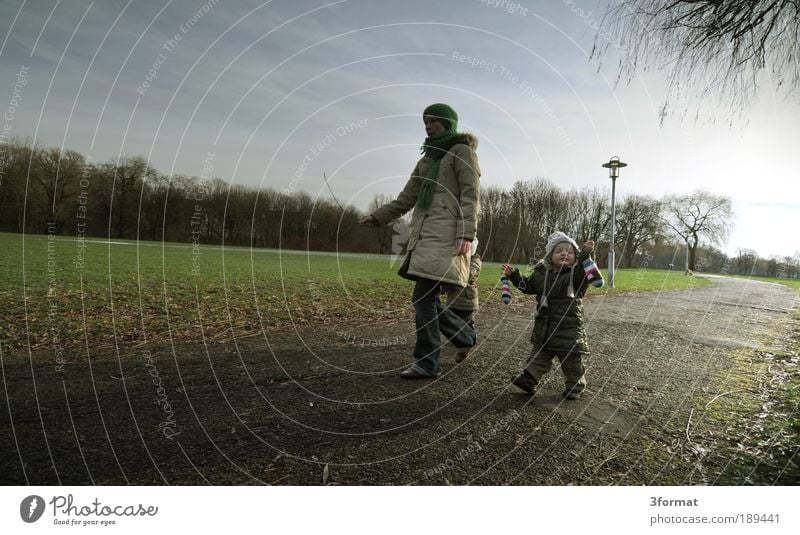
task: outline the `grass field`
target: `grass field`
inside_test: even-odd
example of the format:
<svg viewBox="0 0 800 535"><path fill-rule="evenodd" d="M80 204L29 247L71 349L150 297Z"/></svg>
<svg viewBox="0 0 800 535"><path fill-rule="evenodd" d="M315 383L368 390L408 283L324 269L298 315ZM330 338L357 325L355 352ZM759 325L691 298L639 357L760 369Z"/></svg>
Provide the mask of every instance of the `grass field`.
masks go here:
<svg viewBox="0 0 800 535"><path fill-rule="evenodd" d="M97 240L35 235L0 234L0 297L2 303L0 340L6 348L16 349L89 344L93 346L154 341L211 339L233 329L238 337L275 328L313 328L327 321L405 321L413 317L409 302L412 284L395 275L399 264L388 256L315 253L201 246L194 249L191 244ZM590 289L590 296L613 292L664 291L710 284L705 280L657 270L618 270L615 289ZM492 306L499 301L499 264L485 263L479 280L482 302Z"/></svg>

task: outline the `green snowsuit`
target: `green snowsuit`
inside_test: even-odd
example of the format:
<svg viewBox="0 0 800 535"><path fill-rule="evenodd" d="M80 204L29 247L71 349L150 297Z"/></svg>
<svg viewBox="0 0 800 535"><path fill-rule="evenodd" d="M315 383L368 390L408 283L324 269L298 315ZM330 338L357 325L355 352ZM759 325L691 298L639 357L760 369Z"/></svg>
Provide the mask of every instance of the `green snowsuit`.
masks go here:
<svg viewBox="0 0 800 535"><path fill-rule="evenodd" d="M523 278L517 269L508 278L523 293L536 294L537 302L534 325L531 335L532 349L526 365L526 371L533 376L536 383L540 382L542 376L549 371L554 357L559 359L565 378L567 390L579 395L585 387L583 356L589 353L584 320L583 298L589 284L582 266L582 261L589 257L589 253L582 251L571 269L564 269L559 272L553 272L550 262L541 261L535 266L532 275Z"/></svg>

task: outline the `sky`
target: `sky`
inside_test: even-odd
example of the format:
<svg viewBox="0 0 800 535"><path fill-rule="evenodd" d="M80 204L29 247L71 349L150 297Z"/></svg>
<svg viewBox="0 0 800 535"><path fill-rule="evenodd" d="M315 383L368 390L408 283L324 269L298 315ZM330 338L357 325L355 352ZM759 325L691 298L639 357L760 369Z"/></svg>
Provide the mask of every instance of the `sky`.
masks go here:
<svg viewBox="0 0 800 535"><path fill-rule="evenodd" d="M3 1L0 5L0 105L5 135L32 138L37 144L75 150L100 163L125 155L143 155L162 173L218 177L232 183L331 198L323 177L338 200L364 210L376 194L394 196L401 190L416 161L424 134L421 112L431 102L448 102L459 113L459 129L478 136L482 184L508 188L517 180L543 177L563 188L610 188L610 178L601 164L616 155L628 164L616 182L617 200L631 194L661 196L704 189L733 199L734 227L722 250L732 255L739 248L752 248L763 256L800 253L800 238L795 230L800 212L800 102L784 99L764 75L754 102L739 114L712 98L691 100L662 123L659 116L666 92L665 75L656 64L627 83L617 84L615 52L623 45L604 30L611 45L601 64L589 57L605 5L594 0L511 1L505 0L416 1L322 0L228 1L224 0L50 1Z"/></svg>

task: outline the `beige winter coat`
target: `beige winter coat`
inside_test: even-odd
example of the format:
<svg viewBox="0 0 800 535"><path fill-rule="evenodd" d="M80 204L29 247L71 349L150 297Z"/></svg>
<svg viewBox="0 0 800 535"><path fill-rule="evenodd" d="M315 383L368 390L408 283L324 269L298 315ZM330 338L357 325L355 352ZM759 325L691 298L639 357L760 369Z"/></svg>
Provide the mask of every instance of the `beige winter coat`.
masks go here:
<svg viewBox="0 0 800 535"><path fill-rule="evenodd" d="M475 238L479 215L480 171L475 151L478 141L472 134L462 134L462 139L443 156L431 204L427 209L416 207L417 196L423 179L434 160L426 156L420 159L398 198L375 211L372 215L380 225L385 225L404 214L413 208L410 237L407 246L406 269L403 276L413 279L420 277L465 287L469 277L469 255L453 255L454 241L459 238L471 241Z"/></svg>
<svg viewBox="0 0 800 535"><path fill-rule="evenodd" d="M446 307L458 310L467 311L476 311L479 307L479 297L477 284L477 280L480 274L482 263L480 255L476 254L470 258L470 271L468 283L464 288L452 288L447 286L445 292L447 294Z"/></svg>

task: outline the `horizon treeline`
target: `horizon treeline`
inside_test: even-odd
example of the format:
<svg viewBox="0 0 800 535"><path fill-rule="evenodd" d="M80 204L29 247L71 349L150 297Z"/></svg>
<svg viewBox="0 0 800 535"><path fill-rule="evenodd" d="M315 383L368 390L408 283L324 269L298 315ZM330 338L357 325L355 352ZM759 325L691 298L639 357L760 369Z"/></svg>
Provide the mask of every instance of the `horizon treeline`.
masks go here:
<svg viewBox="0 0 800 535"><path fill-rule="evenodd" d="M143 156L126 156L100 163L92 162L76 151L31 146L29 142L13 139L0 146L0 231L68 236L196 243L200 244L386 254L401 254L408 218L380 228L364 228L356 223L364 213L351 206L341 207L335 199L315 198L302 191L293 192L231 184L219 178L163 174L151 166ZM479 251L485 261L529 263L543 256L546 236L559 229L574 237L579 244L590 238L597 242L596 256L600 266L606 268L610 236L611 203L608 189L563 189L546 179L519 180L508 190L491 185L482 188L478 235ZM685 270L686 243L669 225L669 208L678 199L632 195L616 200L616 250L617 267ZM787 251L787 256L760 258L755 250L741 249L731 258L715 247L720 236L704 237L700 231L690 267L698 271L797 278L800 274L800 252ZM378 194L370 201L370 210L393 198ZM727 228L732 222L724 218L718 223Z"/></svg>

